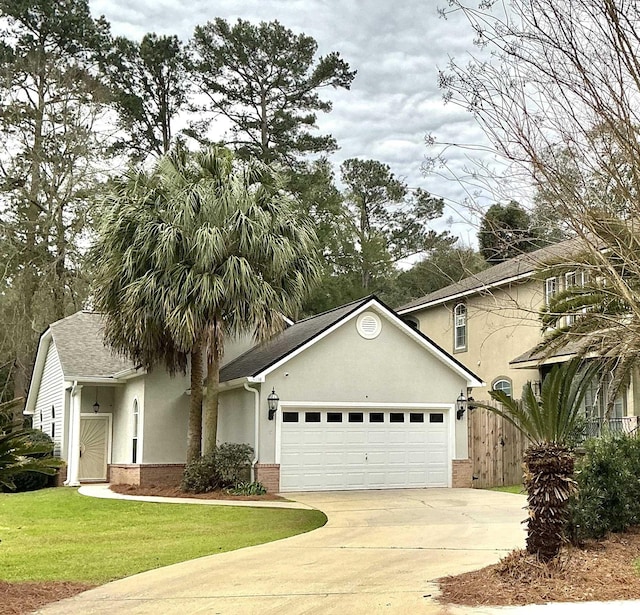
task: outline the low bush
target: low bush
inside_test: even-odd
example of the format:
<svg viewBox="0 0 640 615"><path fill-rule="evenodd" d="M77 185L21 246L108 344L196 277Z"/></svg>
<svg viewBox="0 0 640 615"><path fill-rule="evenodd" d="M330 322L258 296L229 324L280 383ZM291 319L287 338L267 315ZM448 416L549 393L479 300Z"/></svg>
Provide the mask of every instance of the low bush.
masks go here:
<svg viewBox="0 0 640 615"><path fill-rule="evenodd" d="M621 532L640 523L640 438L626 435L589 440L585 444L585 455L578 461L576 476L578 492L571 502L569 526L567 534L574 543L578 543L587 538L600 538L611 532Z"/></svg>
<svg viewBox="0 0 640 615"><path fill-rule="evenodd" d="M223 443L218 446L214 454L215 458L215 465L218 472L224 483L230 485L234 485L248 478L247 474L250 470L253 454L253 450L251 446L247 444Z"/></svg>
<svg viewBox="0 0 640 615"><path fill-rule="evenodd" d="M181 487L184 491L195 493L206 493L222 488L230 488L246 480L249 471L253 453L252 447L246 444L224 443L217 447L212 454L202 457L187 464L183 476Z"/></svg>
<svg viewBox="0 0 640 615"><path fill-rule="evenodd" d="M263 495L267 493L266 488L259 482L238 482L234 487L227 489L227 492L233 495L241 495L246 496L259 495Z"/></svg>
<svg viewBox="0 0 640 615"><path fill-rule="evenodd" d="M185 468L182 479L181 488L183 491L195 493L205 493L213 491L221 487L221 479L216 470L215 463L215 459L213 455L209 455L197 459L188 463Z"/></svg>
<svg viewBox="0 0 640 615"><path fill-rule="evenodd" d="M27 429L23 440L25 447L25 456L39 459L51 457L54 446L54 442L50 436L42 431L37 429ZM10 479L15 488L11 489L4 487L2 491L11 492L22 492L38 490L50 486L51 480L51 476L41 472L29 471L24 471L12 475ZM35 448L38 452L29 454L28 452L29 448ZM42 452L44 448L46 451Z"/></svg>

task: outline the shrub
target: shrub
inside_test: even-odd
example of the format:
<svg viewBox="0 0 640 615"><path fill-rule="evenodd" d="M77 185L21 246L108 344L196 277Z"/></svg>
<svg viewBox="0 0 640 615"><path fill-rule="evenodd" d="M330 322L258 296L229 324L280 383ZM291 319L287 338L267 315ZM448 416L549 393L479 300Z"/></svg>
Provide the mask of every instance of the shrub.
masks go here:
<svg viewBox="0 0 640 615"><path fill-rule="evenodd" d="M246 444L223 443L217 447L212 454L202 457L187 464L183 476L181 487L184 491L196 493L204 493L227 487L232 487L244 480L250 467L253 454L253 448Z"/></svg>
<svg viewBox="0 0 640 615"><path fill-rule="evenodd" d="M181 486L183 491L195 493L204 493L216 490L221 487L221 479L216 470L214 455L211 455L199 458L187 464L184 471Z"/></svg>
<svg viewBox="0 0 640 615"><path fill-rule="evenodd" d="M589 440L585 445L585 456L579 461L576 476L579 491L571 503L568 534L573 542L580 542L587 538L601 538L609 532L619 532L627 530L631 526L640 523L640 438L620 435L618 436Z"/></svg>
<svg viewBox="0 0 640 615"><path fill-rule="evenodd" d="M223 443L216 448L215 454L215 463L216 469L226 486L234 485L247 479L247 472L250 468L253 455L253 450L251 446L247 444Z"/></svg>
<svg viewBox="0 0 640 615"><path fill-rule="evenodd" d="M258 495L263 495L267 493L266 488L259 482L238 482L234 487L227 489L228 493L235 495L243 495L247 496Z"/></svg>
<svg viewBox="0 0 640 615"><path fill-rule="evenodd" d="M29 457L35 459L42 459L51 457L54 445L53 441L49 435L38 429L27 429L23 431L22 441L24 446L23 451L25 457ZM15 474L11 475L10 479L14 488L11 489L5 486L3 491L22 492L38 490L49 486L51 478L50 476L41 472L31 471L22 471ZM37 450L33 453L29 453L29 449Z"/></svg>

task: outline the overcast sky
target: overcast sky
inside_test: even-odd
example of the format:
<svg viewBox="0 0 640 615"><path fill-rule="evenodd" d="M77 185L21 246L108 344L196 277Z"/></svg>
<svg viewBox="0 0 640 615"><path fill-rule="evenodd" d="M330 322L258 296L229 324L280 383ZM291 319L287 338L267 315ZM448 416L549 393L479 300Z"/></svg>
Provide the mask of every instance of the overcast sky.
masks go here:
<svg viewBox="0 0 640 615"><path fill-rule="evenodd" d="M432 134L440 141L470 144L484 143L483 136L470 114L459 108L444 104L438 86L438 69L445 69L450 56L460 60L472 49L472 32L461 18L441 19L437 10L446 0L286 0L89 0L94 16L104 14L111 24L113 33L139 39L146 33L177 34L184 42L190 37L195 26L219 17L232 21L241 18L255 22L277 20L290 29L310 35L318 42L320 55L336 50L358 72L350 91L330 91L334 111L318 118L320 130L333 134L341 148L331 157L336 166L345 159L353 157L377 159L388 164L396 175L405 179L412 188L418 186L445 198L450 207L444 216L455 219L451 231L467 242L474 239L475 231L462 221L469 216L459 205L465 193L456 182L433 175L423 176L421 166L426 156L434 153L425 146L425 135ZM465 152L448 150L447 160L454 173L461 173Z"/></svg>

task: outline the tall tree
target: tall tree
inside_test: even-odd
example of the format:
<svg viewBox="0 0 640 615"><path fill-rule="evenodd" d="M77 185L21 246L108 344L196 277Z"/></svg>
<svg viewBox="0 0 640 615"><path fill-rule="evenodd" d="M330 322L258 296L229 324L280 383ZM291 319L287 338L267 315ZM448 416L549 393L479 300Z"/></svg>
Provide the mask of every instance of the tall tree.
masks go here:
<svg viewBox="0 0 640 615"><path fill-rule="evenodd" d="M499 263L519 255L525 252L529 252L541 247L537 232L533 227L533 222L528 212L520 205L513 200L505 205L498 203L491 205L485 213L482 219L478 237L481 253L487 262L492 264Z"/></svg>
<svg viewBox="0 0 640 615"><path fill-rule="evenodd" d="M346 187L344 196L357 249L357 270L360 276L360 286L366 293L375 282L384 279L393 269L393 265L402 259L426 252L442 242L454 242L446 233L438 233L429 228L429 222L442 215L444 204L443 200L432 196L427 192L419 188L410 192L408 186L393 174L389 166L375 160L362 160L353 158L345 161L341 166L341 178Z"/></svg>
<svg viewBox="0 0 640 615"><path fill-rule="evenodd" d="M402 271L385 286L380 294L381 298L389 305L398 306L426 295L485 269L488 265L481 255L472 248L443 242L430 251L424 258L413 265L410 269Z"/></svg>
<svg viewBox="0 0 640 615"><path fill-rule="evenodd" d="M228 150L215 148L193 155L180 148L161 158L151 178L143 172L130 176L107 204L94 252L96 259L96 306L106 315L105 340L117 350L149 366L164 361L169 368L185 366L181 357L190 353L192 393L188 449L190 460L199 453L199 422L202 416L198 401L202 388L202 360L206 356L206 397L204 411L204 453L211 452L216 445L220 363L226 338L249 332L261 340L284 326L283 315L295 315L316 276L318 266L315 234L306 219L297 214L282 189L280 177L261 163L238 164Z"/></svg>
<svg viewBox="0 0 640 615"><path fill-rule="evenodd" d="M472 59L470 63L454 63L441 79L448 99L471 110L501 155L529 177L571 232L582 241L583 253L570 256L574 271L584 269L588 275L586 293L578 289L560 297L551 309L562 318L568 313L571 326L551 336L552 344L570 341L606 356L609 350L620 382L620 373L638 364L640 305L635 290L640 269L636 237L640 218L638 187L640 183L640 79L640 35L636 26L640 18L639 3L610 0L515 0L506 5L454 1L450 3L467 17L478 34L478 40L491 54L491 61ZM545 323L552 324L557 317L552 313L545 315Z"/></svg>
<svg viewBox="0 0 640 615"><path fill-rule="evenodd" d="M231 124L232 137L225 140L237 150L242 158L255 157L266 163L277 161L291 165L301 156L309 153L330 152L336 148L336 141L329 135L316 135L311 131L315 126L317 112L329 112L332 107L331 102L320 97L321 90L328 87L348 89L356 74L336 51L316 59L317 43L311 36L294 33L277 22L260 22L257 26L241 19L231 26L225 19L218 18L202 26L196 26L191 45L194 56L193 74L195 80L208 100L203 110L218 114Z"/></svg>
<svg viewBox="0 0 640 615"><path fill-rule="evenodd" d="M167 36L148 33L138 42L122 37L115 38L109 53L105 56L105 67L113 91L114 103L120 119L120 124L126 135L115 143L116 150L127 152L135 159L143 160L150 154L156 157L168 152L175 137L174 123L177 115L187 109L188 92L187 54L177 36Z"/></svg>
<svg viewBox="0 0 640 615"><path fill-rule="evenodd" d="M63 317L69 307L77 305L78 240L83 231L85 216L99 178L95 167L103 149L94 129L105 99L105 90L98 77L97 60L108 34L106 22L91 18L87 0L1 0L0 5L0 74L0 127L3 137L0 147L0 214L2 221L1 252L10 258L3 263L8 287L3 298L5 315L11 314L10 327L15 344L10 350L16 359L15 396L25 395L37 335L49 321Z"/></svg>

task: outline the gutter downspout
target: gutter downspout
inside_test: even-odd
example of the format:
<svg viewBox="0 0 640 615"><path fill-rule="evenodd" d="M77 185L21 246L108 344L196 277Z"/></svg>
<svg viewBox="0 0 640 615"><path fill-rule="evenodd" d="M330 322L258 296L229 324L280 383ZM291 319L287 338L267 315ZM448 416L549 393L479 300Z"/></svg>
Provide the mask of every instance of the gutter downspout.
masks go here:
<svg viewBox="0 0 640 615"><path fill-rule="evenodd" d="M252 481L256 482L256 476L255 465L257 464L259 457L259 439L260 435L259 412L259 407L260 393L257 389L250 387L248 383L243 384L244 389L254 394L254 456L251 467Z"/></svg>

